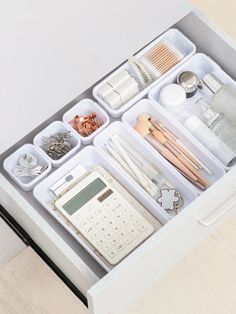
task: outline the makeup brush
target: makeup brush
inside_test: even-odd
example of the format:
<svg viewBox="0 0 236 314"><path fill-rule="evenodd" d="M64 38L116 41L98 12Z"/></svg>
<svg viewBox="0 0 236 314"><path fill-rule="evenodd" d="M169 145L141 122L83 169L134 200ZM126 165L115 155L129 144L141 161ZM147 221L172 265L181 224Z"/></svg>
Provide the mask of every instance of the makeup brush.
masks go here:
<svg viewBox="0 0 236 314"><path fill-rule="evenodd" d="M166 159L169 161L176 167L189 177L195 182L198 182L198 177L189 170L179 159L162 144L156 140L154 136L150 133L149 126L144 123L140 121L135 125L134 129L145 139Z"/></svg>
<svg viewBox="0 0 236 314"><path fill-rule="evenodd" d="M178 149L184 154L192 165L196 170L200 169L204 169L209 175L213 175L209 168L200 161L186 146L175 137L171 131L170 131L159 122L154 119L150 114L146 113L143 113L138 116L138 120L141 121L146 121L148 120L157 130L161 131L168 140Z"/></svg>
<svg viewBox="0 0 236 314"><path fill-rule="evenodd" d="M184 154L177 150L172 145L166 138L161 131L156 130L155 128L150 128L151 132L155 138L173 154L177 159L181 161L183 165L185 165L197 178L198 176L198 181L202 184L207 187L209 186L209 184L198 172L192 165L185 156Z"/></svg>

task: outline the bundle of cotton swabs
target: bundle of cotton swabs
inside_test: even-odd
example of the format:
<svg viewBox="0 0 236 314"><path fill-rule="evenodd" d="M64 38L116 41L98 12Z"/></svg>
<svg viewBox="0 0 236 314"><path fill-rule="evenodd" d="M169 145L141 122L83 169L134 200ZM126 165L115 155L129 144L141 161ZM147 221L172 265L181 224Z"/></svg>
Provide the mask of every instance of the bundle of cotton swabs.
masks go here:
<svg viewBox="0 0 236 314"><path fill-rule="evenodd" d="M109 140L105 145L106 150L108 151L112 158L118 162L127 173L131 175L134 180L153 198L156 199L160 194L160 190L164 188L173 188L173 186L161 175L157 169L156 169L146 160L126 141L119 135L116 134L111 136Z"/></svg>

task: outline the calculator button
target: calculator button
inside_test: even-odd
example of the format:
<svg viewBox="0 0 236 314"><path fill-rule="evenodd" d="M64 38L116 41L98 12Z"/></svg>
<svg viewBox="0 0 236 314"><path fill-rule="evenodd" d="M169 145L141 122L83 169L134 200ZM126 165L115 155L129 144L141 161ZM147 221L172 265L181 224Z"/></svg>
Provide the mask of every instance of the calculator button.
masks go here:
<svg viewBox="0 0 236 314"><path fill-rule="evenodd" d="M111 232L107 232L106 234L105 232L105 236L107 239L111 239L112 237L112 233Z"/></svg>
<svg viewBox="0 0 236 314"><path fill-rule="evenodd" d="M134 211L130 211L128 214L128 218L132 220L133 218L134 220L135 214L132 212Z"/></svg>
<svg viewBox="0 0 236 314"><path fill-rule="evenodd" d="M108 210L112 208L113 206L114 208L114 204L113 204L109 202L105 202L107 203L103 204L104 209Z"/></svg>
<svg viewBox="0 0 236 314"><path fill-rule="evenodd" d="M102 247L102 249L106 252L107 251L112 247L111 244L107 243L105 243Z"/></svg>
<svg viewBox="0 0 236 314"><path fill-rule="evenodd" d="M90 226L87 231L87 233L90 233L95 229L91 226Z"/></svg>
<svg viewBox="0 0 236 314"><path fill-rule="evenodd" d="M141 218L137 217L136 219L135 217L133 224L137 226L138 225L142 222Z"/></svg>
<svg viewBox="0 0 236 314"><path fill-rule="evenodd" d="M108 255L112 258L116 256L117 254L117 253L114 249L110 249L112 250L108 251Z"/></svg>
<svg viewBox="0 0 236 314"><path fill-rule="evenodd" d="M110 217L107 221L107 225L110 227L112 227L115 223L115 219L112 217Z"/></svg>
<svg viewBox="0 0 236 314"><path fill-rule="evenodd" d="M92 223L97 220L95 219L97 218L96 215L93 214L89 216L88 218L89 222L90 220Z"/></svg>
<svg viewBox="0 0 236 314"><path fill-rule="evenodd" d="M107 228L105 224L100 224L99 231L103 233L108 232L109 228L108 230L108 226Z"/></svg>
<svg viewBox="0 0 236 314"><path fill-rule="evenodd" d="M105 240L102 238L100 238L96 243L98 244L96 245L103 247L105 244Z"/></svg>
<svg viewBox="0 0 236 314"><path fill-rule="evenodd" d="M123 229L123 231L120 231L118 234L120 238L124 238L127 234L127 231L126 233Z"/></svg>
<svg viewBox="0 0 236 314"><path fill-rule="evenodd" d="M114 206L111 210L111 211L114 215L119 209L120 211L120 207L122 206L114 204Z"/></svg>
<svg viewBox="0 0 236 314"><path fill-rule="evenodd" d="M98 215L101 215L103 211L103 209L104 208L100 207L96 210L96 214Z"/></svg>
<svg viewBox="0 0 236 314"><path fill-rule="evenodd" d="M116 249L118 252L122 251L125 247L126 246L122 243L120 243L116 248Z"/></svg>
<svg viewBox="0 0 236 314"><path fill-rule="evenodd" d="M122 218L120 222L121 225L124 226L129 222L124 218Z"/></svg>
<svg viewBox="0 0 236 314"><path fill-rule="evenodd" d="M122 212L119 208L119 211L118 209L116 213L115 211L114 217L118 220L120 220L123 216Z"/></svg>
<svg viewBox="0 0 236 314"><path fill-rule="evenodd" d="M109 215L107 213L103 213L101 217L102 221L106 222L109 218Z"/></svg>
<svg viewBox="0 0 236 314"><path fill-rule="evenodd" d="M111 202L117 202L119 198L118 197L117 195L113 195L111 198Z"/></svg>
<svg viewBox="0 0 236 314"><path fill-rule="evenodd" d="M138 227L141 232L144 232L147 228L147 224L143 223L138 226Z"/></svg>
<svg viewBox="0 0 236 314"><path fill-rule="evenodd" d="M130 227L129 229L129 233L135 238L137 238L139 236L140 232L137 228L133 227Z"/></svg>
<svg viewBox="0 0 236 314"><path fill-rule="evenodd" d="M91 237L95 240L97 240L101 237L99 233L100 232L95 231L93 231L90 233Z"/></svg>
<svg viewBox="0 0 236 314"><path fill-rule="evenodd" d="M80 224L80 228L85 231L87 232L91 226L89 222L88 221L84 221Z"/></svg>
<svg viewBox="0 0 236 314"><path fill-rule="evenodd" d="M124 242L126 245L130 244L133 240L131 235L127 234L129 235L126 235L125 239L124 237Z"/></svg>
<svg viewBox="0 0 236 314"><path fill-rule="evenodd" d="M112 227L112 231L114 232L118 232L121 228L120 226L116 224L116 225Z"/></svg>
<svg viewBox="0 0 236 314"><path fill-rule="evenodd" d="M113 245L117 245L118 244L118 240L116 238L112 238L111 241L112 246Z"/></svg>
<svg viewBox="0 0 236 314"><path fill-rule="evenodd" d="M103 224L102 223L100 219L99 220L95 219L93 222L93 225L97 228L101 228L99 227Z"/></svg>

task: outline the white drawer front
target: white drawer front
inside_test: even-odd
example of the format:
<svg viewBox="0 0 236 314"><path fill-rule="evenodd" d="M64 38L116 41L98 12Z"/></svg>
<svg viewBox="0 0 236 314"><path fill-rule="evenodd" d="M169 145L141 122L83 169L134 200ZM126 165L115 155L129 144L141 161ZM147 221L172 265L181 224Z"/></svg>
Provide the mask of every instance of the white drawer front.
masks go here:
<svg viewBox="0 0 236 314"><path fill-rule="evenodd" d="M88 292L89 309L91 314L121 314L129 303L131 303L149 287L186 255L190 250L211 233L231 215L236 213L236 187L232 183L236 178L236 168L235 168L218 182L177 217L166 225L155 235L147 241L123 262L102 279L93 287Z"/></svg>

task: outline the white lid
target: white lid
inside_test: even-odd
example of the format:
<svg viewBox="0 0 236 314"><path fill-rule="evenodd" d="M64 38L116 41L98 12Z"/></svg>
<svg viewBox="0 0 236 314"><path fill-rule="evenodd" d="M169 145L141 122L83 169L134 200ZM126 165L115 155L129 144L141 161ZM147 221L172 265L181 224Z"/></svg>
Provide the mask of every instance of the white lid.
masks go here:
<svg viewBox="0 0 236 314"><path fill-rule="evenodd" d="M11 118L14 131L9 131L8 136L0 135L1 151L17 140L85 90L130 56L177 22L191 11L191 5L185 0L168 0L164 1L158 0L129 0L109 1L111 0L89 1L44 0L40 1L14 1L14 7L11 1L4 1L0 9L1 33L1 52L2 56L0 60L1 76L1 88L0 103L5 104L1 109L2 129L9 129L7 116Z"/></svg>
<svg viewBox="0 0 236 314"><path fill-rule="evenodd" d="M203 125L205 124L197 117L198 116L193 115L189 117L184 121L184 125L186 129L192 133L198 128L202 126Z"/></svg>
<svg viewBox="0 0 236 314"><path fill-rule="evenodd" d="M180 85L176 84L168 84L163 87L160 92L160 97L159 101L161 105L167 108L172 108L181 107L185 104L186 98L186 93L182 87Z"/></svg>

